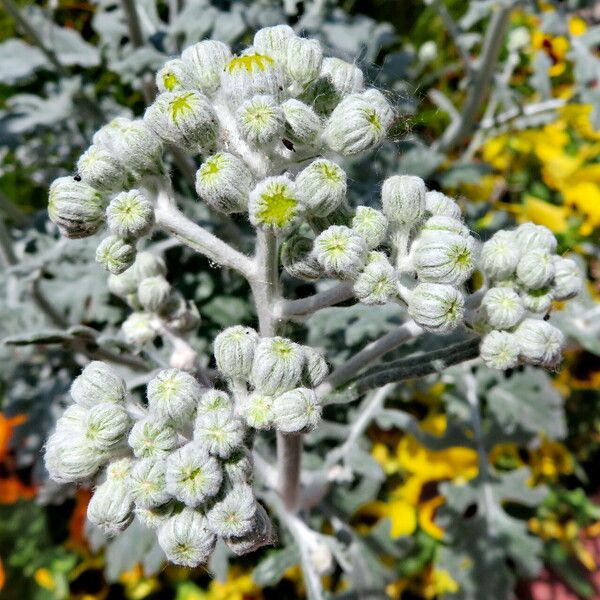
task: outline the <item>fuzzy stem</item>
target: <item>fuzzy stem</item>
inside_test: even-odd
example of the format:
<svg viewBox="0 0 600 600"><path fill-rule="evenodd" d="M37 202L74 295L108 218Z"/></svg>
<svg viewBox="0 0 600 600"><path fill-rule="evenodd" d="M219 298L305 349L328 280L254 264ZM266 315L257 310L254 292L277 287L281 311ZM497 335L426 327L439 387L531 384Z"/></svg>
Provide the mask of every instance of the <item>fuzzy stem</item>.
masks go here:
<svg viewBox="0 0 600 600"><path fill-rule="evenodd" d="M307 297L294 300L280 300L274 308L276 316L280 317L295 318L306 317L323 308L329 307L349 299L353 297L353 284L345 282L333 286L323 291Z"/></svg>

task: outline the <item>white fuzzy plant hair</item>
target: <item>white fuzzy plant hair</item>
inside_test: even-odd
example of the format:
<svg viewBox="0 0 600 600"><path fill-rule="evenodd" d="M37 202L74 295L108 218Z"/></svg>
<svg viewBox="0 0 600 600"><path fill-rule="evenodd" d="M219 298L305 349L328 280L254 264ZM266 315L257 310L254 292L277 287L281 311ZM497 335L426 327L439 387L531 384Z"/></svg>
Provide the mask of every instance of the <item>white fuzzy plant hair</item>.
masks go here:
<svg viewBox="0 0 600 600"><path fill-rule="evenodd" d="M483 245L468 231L456 201L437 191L428 191L422 178L398 174L383 180L379 207L349 205L344 161L380 147L397 116L383 92L367 86L358 66L324 54L318 41L298 37L290 27L283 25L258 30L251 47L236 55L221 41L201 41L166 63L155 76L159 94L141 119L116 118L99 130L77 164L77 175L54 180L49 191L49 217L68 238L91 236L107 225L108 234L98 245L96 258L109 272L109 290L126 301L133 311L121 327L126 342L142 348L159 336L172 344L171 367L158 372L147 385L147 399L139 404L128 396L123 378L104 362L91 362L71 386L72 405L64 412L46 446L46 465L51 477L60 482L91 482L96 488L87 513L90 521L112 536L123 530L136 518L157 531L158 540L170 562L191 567L206 563L220 537L236 555L250 552L275 540L271 519L257 496L289 520L302 505L299 480L302 435L318 427L327 394L349 382L367 363L418 334L445 334L461 326L480 339L477 355L487 366L505 370L524 363L552 368L560 361L563 335L545 319L555 301L576 296L583 282L575 262L556 255L556 241L549 229L529 223L496 234ZM224 268L236 269L249 283L256 304L258 330L239 325L222 331L213 342L218 378L208 377L186 337L199 323L198 310L170 285L164 261L151 253L138 251L139 242L156 230L169 234ZM352 298L369 306L397 303L406 306L407 320L394 337L359 354L330 373L326 358L318 350L279 335L285 322ZM242 213L256 230L256 255L249 257L195 223L179 210L162 154L173 147L201 159L194 178L198 201L223 214ZM279 268L290 277L308 281L337 279L333 286L308 298L285 299ZM253 450L253 439L264 430L276 431L278 477L268 458ZM482 283L475 292L468 285L476 270Z"/></svg>

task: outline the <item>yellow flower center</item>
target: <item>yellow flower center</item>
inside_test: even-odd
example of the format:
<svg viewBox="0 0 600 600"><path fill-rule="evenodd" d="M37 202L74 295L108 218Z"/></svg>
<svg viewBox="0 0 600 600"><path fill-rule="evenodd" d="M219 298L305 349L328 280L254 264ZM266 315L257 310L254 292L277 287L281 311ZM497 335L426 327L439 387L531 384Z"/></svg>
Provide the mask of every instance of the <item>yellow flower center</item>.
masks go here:
<svg viewBox="0 0 600 600"><path fill-rule="evenodd" d="M262 208L258 211L257 216L260 222L278 227L282 227L289 223L295 213L298 202L289 192L288 188L283 184L274 184L266 191L261 196L261 201Z"/></svg>
<svg viewBox="0 0 600 600"><path fill-rule="evenodd" d="M269 56L256 53L258 54L251 54L235 57L229 61L229 62L225 67L226 72L230 73L230 74L236 71L244 70L250 73L254 71L263 71L274 63L274 59Z"/></svg>
<svg viewBox="0 0 600 600"><path fill-rule="evenodd" d="M176 122L181 115L192 110L192 104L190 99L194 97L194 92L188 92L180 95L172 101L169 105L168 110L173 121Z"/></svg>

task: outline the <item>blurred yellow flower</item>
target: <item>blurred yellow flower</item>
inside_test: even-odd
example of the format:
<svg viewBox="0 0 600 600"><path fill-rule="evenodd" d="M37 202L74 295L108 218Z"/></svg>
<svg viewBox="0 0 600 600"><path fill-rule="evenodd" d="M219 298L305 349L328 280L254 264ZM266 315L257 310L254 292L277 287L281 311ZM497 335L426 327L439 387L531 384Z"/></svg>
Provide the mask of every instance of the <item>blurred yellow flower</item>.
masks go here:
<svg viewBox="0 0 600 600"><path fill-rule="evenodd" d="M560 475L572 473L574 468L573 458L569 451L562 443L543 437L539 447L530 451L529 456L529 464L532 471L531 483L532 485L545 481L557 481Z"/></svg>
<svg viewBox="0 0 600 600"><path fill-rule="evenodd" d="M587 25L584 19L580 17L576 16L570 16L568 23L568 28L570 35L577 37L581 35L587 31Z"/></svg>
<svg viewBox="0 0 600 600"><path fill-rule="evenodd" d="M127 571L123 572L119 578L119 582L125 587L125 596L130 600L142 600L160 588L158 580L154 577L145 577L142 565L138 564Z"/></svg>
<svg viewBox="0 0 600 600"><path fill-rule="evenodd" d="M569 49L569 42L567 38L563 36L553 36L537 29L532 32L532 46L534 50L542 51L547 55L551 62L548 72L549 76L558 76L564 73L567 65L566 56Z"/></svg>
<svg viewBox="0 0 600 600"><path fill-rule="evenodd" d="M37 568L34 573L34 579L37 584L41 587L48 590L53 591L56 587L56 582L54 576L50 570L46 568Z"/></svg>

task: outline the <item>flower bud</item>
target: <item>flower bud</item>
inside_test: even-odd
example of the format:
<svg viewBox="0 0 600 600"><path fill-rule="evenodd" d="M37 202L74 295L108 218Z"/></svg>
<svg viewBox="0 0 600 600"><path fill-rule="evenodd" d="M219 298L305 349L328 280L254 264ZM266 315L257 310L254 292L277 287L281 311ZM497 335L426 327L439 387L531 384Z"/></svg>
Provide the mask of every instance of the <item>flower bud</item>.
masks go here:
<svg viewBox="0 0 600 600"><path fill-rule="evenodd" d="M324 217L333 212L345 200L347 188L347 177L345 171L335 163L326 159L316 159L296 176L296 186L298 197L312 215Z"/></svg>
<svg viewBox="0 0 600 600"><path fill-rule="evenodd" d="M118 144L118 141L124 129L130 125L132 121L128 118L122 117L116 117L100 128L93 136L92 141L93 145L100 147L113 153Z"/></svg>
<svg viewBox="0 0 600 600"><path fill-rule="evenodd" d="M583 279L579 268L573 260L556 256L554 256L553 261L555 272L552 289L553 297L557 300L567 300L576 296L580 293L583 287Z"/></svg>
<svg viewBox="0 0 600 600"><path fill-rule="evenodd" d="M250 380L258 392L270 395L294 388L300 380L305 360L305 355L301 346L283 337L260 338L256 348L253 363Z"/></svg>
<svg viewBox="0 0 600 600"><path fill-rule="evenodd" d="M219 87L221 74L226 64L231 58L231 52L229 47L222 42L213 40L204 40L185 49L181 55L181 59L191 67L190 70L193 74L196 86L204 93L211 96Z"/></svg>
<svg viewBox="0 0 600 600"><path fill-rule="evenodd" d="M549 229L544 226L527 222L519 226L514 232L517 244L523 254L527 253L533 250L544 250L548 253L552 254L556 251L557 243L555 236Z"/></svg>
<svg viewBox="0 0 600 600"><path fill-rule="evenodd" d="M198 442L209 454L223 458L228 458L232 452L241 446L245 432L241 421L230 414L220 411L200 413L200 410L194 428L194 440Z"/></svg>
<svg viewBox="0 0 600 600"><path fill-rule="evenodd" d="M250 143L259 146L267 145L282 137L284 129L284 118L283 111L272 96L264 95L257 95L245 101L238 109L236 115L236 120L241 136Z"/></svg>
<svg viewBox="0 0 600 600"><path fill-rule="evenodd" d="M368 249L372 249L378 247L384 240L387 233L388 221L385 215L381 212L375 209L365 206L358 206L352 222L352 229L359 235L364 238Z"/></svg>
<svg viewBox="0 0 600 600"><path fill-rule="evenodd" d="M111 293L119 297L124 298L136 293L137 289L137 281L135 276L133 266L122 273L117 275L110 274L108 278L108 288Z"/></svg>
<svg viewBox="0 0 600 600"><path fill-rule="evenodd" d="M77 172L83 182L92 187L98 190L105 191L111 191L122 189L127 183L128 177L127 173L116 157L112 153L101 147L92 145L84 152L78 161L77 166Z"/></svg>
<svg viewBox="0 0 600 600"><path fill-rule="evenodd" d="M307 385L307 387L315 387L322 383L329 373L329 367L325 358L321 352L309 346L302 346L305 356L305 362L303 374L303 380Z"/></svg>
<svg viewBox="0 0 600 600"><path fill-rule="evenodd" d="M371 150L382 143L394 119L394 113L384 96L376 90L368 90L360 94L352 94L344 98L333 111L330 117L324 133L324 138L331 149L343 155L350 156Z"/></svg>
<svg viewBox="0 0 600 600"><path fill-rule="evenodd" d="M70 391L71 396L76 403L86 408L90 408L99 403L122 403L125 398L125 384L122 378L116 373L106 364L100 361L92 361L73 382Z"/></svg>
<svg viewBox="0 0 600 600"><path fill-rule="evenodd" d="M157 530L174 514L176 506L176 502L172 501L157 507L151 508L134 507L134 511L135 515L143 525L145 525L148 529Z"/></svg>
<svg viewBox="0 0 600 600"><path fill-rule="evenodd" d="M314 244L314 249L317 260L322 267L328 274L341 279L355 279L366 262L367 248L365 240L348 227L332 225L317 237Z"/></svg>
<svg viewBox="0 0 600 600"><path fill-rule="evenodd" d="M188 63L176 58L166 62L156 75L156 86L160 92L176 92L188 90L193 90L196 86L194 74Z"/></svg>
<svg viewBox="0 0 600 600"><path fill-rule="evenodd" d="M162 419L157 419L154 415L150 415L135 422L130 432L128 439L128 443L137 458L152 458L157 459L164 458L174 449L179 445L178 435L175 429L169 425Z"/></svg>
<svg viewBox="0 0 600 600"><path fill-rule="evenodd" d="M454 200L439 191L428 191L425 195L425 207L427 212L434 216L444 216L459 220L461 219L461 210Z"/></svg>
<svg viewBox="0 0 600 600"><path fill-rule="evenodd" d="M521 349L521 358L529 363L546 367L555 367L560 360L564 337L560 330L543 320L531 319L525 319L514 332Z"/></svg>
<svg viewBox="0 0 600 600"><path fill-rule="evenodd" d="M196 177L196 190L200 198L217 211L229 214L246 210L248 202L248 196L253 184L253 179L249 170L243 161L237 157L227 152L219 152L205 160L197 172Z"/></svg>
<svg viewBox="0 0 600 600"><path fill-rule="evenodd" d="M202 394L197 409L197 419L200 419L204 416L210 414L221 413L227 416L231 416L233 413L233 404L228 394L222 390L211 389Z"/></svg>
<svg viewBox="0 0 600 600"><path fill-rule="evenodd" d="M88 441L93 449L102 452L109 452L123 443L130 424L129 416L124 408L120 404L112 403L100 403L90 408L86 424L85 437Z"/></svg>
<svg viewBox="0 0 600 600"><path fill-rule="evenodd" d="M166 464L164 459L147 458L136 461L130 473L129 482L129 492L137 507L148 508L157 507L167 502L171 497L166 488L165 474Z"/></svg>
<svg viewBox="0 0 600 600"><path fill-rule="evenodd" d="M221 501L215 503L207 513L208 528L220 537L227 538L241 536L249 533L252 529L254 523L253 519L257 509L257 503L252 489L249 485L241 484L233 487Z"/></svg>
<svg viewBox="0 0 600 600"><path fill-rule="evenodd" d="M161 163L163 148L163 144L160 138L148 128L143 119L138 119L129 122L123 126L115 137L111 150L123 166L131 172L136 180L148 174L153 174L162 170Z"/></svg>
<svg viewBox="0 0 600 600"><path fill-rule="evenodd" d="M144 121L150 130L169 143L185 147L191 151L209 148L214 144L218 131L218 120L208 99L198 91L184 91L182 92L167 92L158 96L154 102L145 112Z"/></svg>
<svg viewBox="0 0 600 600"><path fill-rule="evenodd" d="M497 231L492 238L483 244L480 259L480 266L484 273L492 280L501 280L509 278L513 275L521 256L521 253L515 239L514 232L510 231Z"/></svg>
<svg viewBox="0 0 600 600"><path fill-rule="evenodd" d="M95 257L96 261L112 274L119 274L123 272L131 266L135 260L136 250L135 245L131 244L127 241L115 235L110 235L100 242L97 248Z"/></svg>
<svg viewBox="0 0 600 600"><path fill-rule="evenodd" d="M376 261L366 266L356 279L353 290L355 295L362 303L370 305L381 304L385 304L389 301L397 296L397 277L396 272L392 265L386 261Z"/></svg>
<svg viewBox="0 0 600 600"><path fill-rule="evenodd" d="M555 271L552 256L549 252L543 249L534 249L525 253L521 258L517 266L516 272L518 281L525 287L532 290L538 289L546 286L552 281Z"/></svg>
<svg viewBox="0 0 600 600"><path fill-rule="evenodd" d="M258 334L251 328L240 326L236 326L228 328L219 334L218 334L214 341L214 354L217 367L225 376L233 378L247 378L251 371L255 348L258 342Z"/></svg>
<svg viewBox="0 0 600 600"><path fill-rule="evenodd" d="M249 199L249 217L252 224L258 228L277 234L284 233L296 225L301 215L303 208L298 199L294 183L285 176L278 176L265 179L258 184L251 193Z"/></svg>
<svg viewBox="0 0 600 600"><path fill-rule="evenodd" d="M408 313L415 322L426 330L436 333L446 333L456 328L463 319L464 297L457 289L449 285L429 283L423 283L416 286L410 295L408 303Z"/></svg>
<svg viewBox="0 0 600 600"><path fill-rule="evenodd" d="M138 282L140 282L145 279L161 275L165 276L167 271L165 264L162 258L153 254L150 252L141 252L137 254L133 268L133 272Z"/></svg>
<svg viewBox="0 0 600 600"><path fill-rule="evenodd" d="M129 496L125 485L121 482L116 482L111 480L107 480L95 489L87 508L87 518L93 524L109 535L115 535L128 527L133 517L132 513L133 505Z"/></svg>
<svg viewBox="0 0 600 600"><path fill-rule="evenodd" d="M115 197L110 203L106 211L108 227L113 234L125 238L132 238L136 239L146 235L150 232L154 224L154 210L152 202L149 201L141 191L135 189L126 192L122 192Z"/></svg>
<svg viewBox="0 0 600 600"><path fill-rule="evenodd" d="M129 457L118 459L113 461L107 466L106 471L107 481L111 481L115 483L126 484L132 467L133 467L135 461Z"/></svg>
<svg viewBox="0 0 600 600"><path fill-rule="evenodd" d="M248 533L242 536L233 536L226 539L225 541L228 547L235 555L240 556L256 550L266 545L270 545L275 542L275 538L271 521L265 510L261 505L257 503L257 507L253 519L253 523Z"/></svg>
<svg viewBox="0 0 600 600"><path fill-rule="evenodd" d="M244 400L241 413L249 427L260 430L267 430L271 428L273 423L273 397L259 392L254 392Z"/></svg>
<svg viewBox="0 0 600 600"><path fill-rule="evenodd" d="M355 65L347 62L335 57L325 57L322 61L321 76L328 80L334 88L339 99L351 94L362 91L364 87L364 77L362 71Z"/></svg>
<svg viewBox="0 0 600 600"><path fill-rule="evenodd" d="M302 388L297 388L279 395L274 399L273 406L274 421L276 429L284 433L301 432L309 432L316 428L320 421L322 409L318 401L316 394L312 389Z"/></svg>
<svg viewBox="0 0 600 600"><path fill-rule="evenodd" d="M472 237L464 238L456 234L440 234L437 239L426 238L419 241L414 250L413 261L418 278L422 281L454 285L462 285L470 276L475 266L475 243Z"/></svg>
<svg viewBox="0 0 600 600"><path fill-rule="evenodd" d="M56 423L56 432L68 435L68 434L85 435L89 413L89 409L78 404L73 404L68 406Z"/></svg>
<svg viewBox="0 0 600 600"><path fill-rule="evenodd" d="M431 239L435 238L441 234L454 234L466 238L470 235L468 228L460 221L451 217L441 216L434 216L427 219L420 228L419 237L429 236Z"/></svg>
<svg viewBox="0 0 600 600"><path fill-rule="evenodd" d="M184 423L191 418L198 402L202 395L201 387L194 377L187 372L176 369L166 369L158 373L149 383L147 387L147 395L150 414L168 420L175 424Z"/></svg>
<svg viewBox="0 0 600 600"><path fill-rule="evenodd" d="M170 296L171 287L167 280L162 276L154 276L142 280L139 285L137 292L139 301L142 306L150 312L157 312L166 302Z"/></svg>
<svg viewBox="0 0 600 600"><path fill-rule="evenodd" d="M216 536L207 529L206 521L200 512L191 508L184 508L182 511L168 518L158 531L158 541L168 560L175 564L191 568L207 563L216 543Z"/></svg>
<svg viewBox="0 0 600 600"><path fill-rule="evenodd" d="M322 129L323 125L321 119L310 106L296 99L287 99L281 106L285 121L285 135L295 142L303 144L309 144L314 142Z"/></svg>
<svg viewBox="0 0 600 600"><path fill-rule="evenodd" d="M105 203L101 194L96 190L85 183L77 181L71 177L61 177L54 180L49 189L48 212L50 220L57 225L62 235L73 239L86 237L94 234L102 225L104 218L104 211Z"/></svg>
<svg viewBox="0 0 600 600"><path fill-rule="evenodd" d="M286 59L287 71L292 81L302 87L307 85L318 77L320 73L323 60L323 54L321 46L317 40L309 39L294 36L289 38L287 45L287 55Z"/></svg>
<svg viewBox="0 0 600 600"><path fill-rule="evenodd" d="M523 304L519 296L513 289L504 287L495 287L488 290L483 297L481 305L484 311L487 323L495 329L508 329L513 327L519 323L523 317L525 312Z"/></svg>
<svg viewBox="0 0 600 600"><path fill-rule="evenodd" d="M246 448L243 447L233 452L232 455L221 463L223 468L224 474L227 481L231 486L247 483L252 480L253 468L252 456Z"/></svg>
<svg viewBox="0 0 600 600"><path fill-rule="evenodd" d="M154 340L157 334L152 322L154 318L152 314L144 312L134 312L120 325L125 339L128 343L141 346Z"/></svg>
<svg viewBox="0 0 600 600"><path fill-rule="evenodd" d="M164 305L160 307L159 313L164 320L167 321L168 327L180 332L189 332L195 330L198 326L201 320L198 310L194 302L190 301L186 301L182 294L176 290L172 289Z"/></svg>
<svg viewBox="0 0 600 600"><path fill-rule="evenodd" d="M423 218L425 210L425 198L426 190L424 181L420 178L415 176L404 175L400 176L396 175L389 178L384 181L381 194L383 212L391 222L410 227L416 224Z"/></svg>
<svg viewBox="0 0 600 600"><path fill-rule="evenodd" d="M46 444L45 461L46 468L51 478L60 483L81 481L91 478L100 468L108 458L106 454L94 449L82 435L71 432L60 431L51 435Z"/></svg>
<svg viewBox="0 0 600 600"><path fill-rule="evenodd" d="M533 313L544 314L548 313L552 306L552 302L554 298L552 290L548 288L544 288L537 290L522 290L520 296L525 309Z"/></svg>
<svg viewBox="0 0 600 600"><path fill-rule="evenodd" d="M166 481L167 491L176 499L191 507L197 506L209 498L217 494L222 483L223 473L219 463L215 458L209 457L204 448L196 442L190 442L169 455L166 462Z"/></svg>
<svg viewBox="0 0 600 600"><path fill-rule="evenodd" d="M514 334L504 331L490 331L483 339L480 348L480 355L483 361L488 367L500 370L504 370L516 367L519 362L519 356L521 349L518 340Z"/></svg>
<svg viewBox="0 0 600 600"><path fill-rule="evenodd" d="M290 26L283 24L261 28L255 33L253 43L255 49L259 52L273 57L280 64L285 65L288 54L288 49L292 40L296 38L294 31Z"/></svg>
<svg viewBox="0 0 600 600"><path fill-rule="evenodd" d="M317 281L322 275L322 270L320 266L312 252L313 246L313 239L300 234L293 234L282 244L281 251L281 260L285 271L293 277L308 281Z"/></svg>

